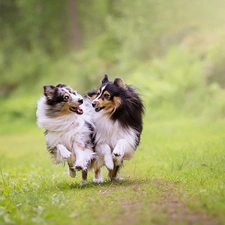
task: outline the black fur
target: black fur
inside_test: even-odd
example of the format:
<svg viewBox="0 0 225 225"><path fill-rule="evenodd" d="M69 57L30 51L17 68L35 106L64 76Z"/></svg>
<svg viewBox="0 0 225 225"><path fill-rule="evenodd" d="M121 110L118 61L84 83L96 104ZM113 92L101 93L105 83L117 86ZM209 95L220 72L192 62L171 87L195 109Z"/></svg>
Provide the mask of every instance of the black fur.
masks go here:
<svg viewBox="0 0 225 225"><path fill-rule="evenodd" d="M95 126L94 128L93 124L90 123L86 121L87 122L85 122L91 132L90 135L90 141L91 139L90 143L87 143L93 145L94 147L95 141L95 134L94 136Z"/></svg>
<svg viewBox="0 0 225 225"><path fill-rule="evenodd" d="M106 74L102 81L102 85L100 86L100 90L105 86L104 90L109 92L110 94L110 99L112 102L114 97L118 97L121 99L121 103L117 109L110 115L110 119L114 121L119 121L122 126L128 128L126 127L131 127L137 131L138 133L138 140L137 145L139 144L140 140L140 136L143 129L143 124L142 117L144 113L144 106L142 101L139 95L136 90L133 86L124 84L120 78L116 78L113 82L109 81L107 76ZM104 98L104 96L101 97Z"/></svg>

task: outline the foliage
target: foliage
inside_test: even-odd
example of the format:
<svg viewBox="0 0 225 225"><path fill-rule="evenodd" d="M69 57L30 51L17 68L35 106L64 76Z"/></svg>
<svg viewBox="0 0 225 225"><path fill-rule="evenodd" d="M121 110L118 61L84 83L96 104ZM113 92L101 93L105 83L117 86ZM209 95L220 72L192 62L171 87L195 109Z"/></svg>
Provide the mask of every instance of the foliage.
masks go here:
<svg viewBox="0 0 225 225"><path fill-rule="evenodd" d="M154 115L158 114L161 117L166 117L177 114L179 112L186 115L193 116L197 116L202 115L208 118L224 117L225 102L224 100L225 92L220 85L214 82L209 82L206 69L210 59L200 60L193 52L189 52L188 49L175 48L171 48L167 55L162 59L156 59L148 63L142 64L141 67L136 68L129 78L130 82L134 84L138 83L138 87L143 94L147 108L151 109L151 113ZM214 107L210 106L214 105Z"/></svg>
<svg viewBox="0 0 225 225"><path fill-rule="evenodd" d="M208 67L209 63L214 64L211 54L203 60L199 59L198 55L180 47L172 47L163 58L154 59L144 63L138 64L131 69L125 65L120 65L109 70L109 76L112 79L118 76L122 77L127 84L132 84L136 86L143 97L146 109L146 113L154 119L171 118L180 114L190 116L204 117L206 119L223 118L225 113L225 92L220 83L212 82L211 77L207 74L212 73ZM52 84L65 83L78 90L83 95L86 91L98 87L99 82L107 68L97 56L86 65L86 58L89 57L85 52L78 57L75 55L71 55L54 63L50 61L48 57L42 59L41 64L29 63L24 67L24 76L23 83L26 84L33 82L31 77L29 77L29 71L36 68L36 86L23 85L17 88L17 95L10 98L5 98L0 112L1 120L6 122L17 119L35 120L35 116L36 102L42 94L42 86L47 83ZM35 54L32 58L27 58L28 61L36 60ZM9 71L13 74L13 72L17 67L11 67ZM46 77L38 76L40 73L49 74ZM116 74L118 67L122 74ZM12 77L12 81L16 82L16 78ZM29 92L29 95L22 94ZM103 72L101 68L105 68ZM26 60L23 57L22 61ZM215 69L220 67L218 65Z"/></svg>
<svg viewBox="0 0 225 225"><path fill-rule="evenodd" d="M1 38L4 43L1 47L1 51L3 51L8 61L13 55L15 48L24 49L32 51L34 47L37 47L45 52L53 54L61 52L63 46L59 43L63 42L65 33L67 27L66 22L68 19L66 16L66 10L68 6L65 2L59 1L55 1L53 5L51 1L38 1L32 0L28 1L24 0L16 0L12 1L2 0L0 4L1 12L0 16Z"/></svg>
<svg viewBox="0 0 225 225"><path fill-rule="evenodd" d="M212 119L224 117L225 110L224 95L225 82L224 77L224 38L225 34L222 28L225 21L222 10L224 5L223 1L219 0L216 5L210 1L181 1L175 0L171 2L164 0L159 1L151 0L129 1L125 0L77 1L74 10L69 9L71 1L57 1L53 4L49 1L32 1L18 0L10 1L2 0L0 4L0 23L2 44L0 48L0 98L3 103L0 109L1 120L9 121L18 119L35 120L35 107L36 101L42 93L42 85L47 84L67 83L83 94L88 90L98 87L100 78L106 73L112 78L121 77L127 83L133 84L138 87L143 95L147 109L150 108L152 118L175 117L180 113L192 116L207 117ZM73 14L78 17L79 26L76 31L82 39L82 47L79 52L75 51L72 44L71 29ZM211 7L215 8L216 14L211 15Z"/></svg>

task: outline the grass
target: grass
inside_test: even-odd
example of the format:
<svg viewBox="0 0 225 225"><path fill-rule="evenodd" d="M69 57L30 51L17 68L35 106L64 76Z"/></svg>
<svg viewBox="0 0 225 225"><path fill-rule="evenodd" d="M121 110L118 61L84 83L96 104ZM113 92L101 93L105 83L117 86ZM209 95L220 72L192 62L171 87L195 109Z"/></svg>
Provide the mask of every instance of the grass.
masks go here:
<svg viewBox="0 0 225 225"><path fill-rule="evenodd" d="M5 125L0 127L0 194L0 224L18 224L29 225L33 224L52 225L62 224L73 225L80 224L85 225L118 224L154 224L158 225L171 224L225 224L225 216L225 121L206 122L189 119L178 119L171 121L152 121L146 116L141 144L132 160L126 161L121 173L125 180L121 182L107 182L98 185L92 182L93 174L89 174L89 184L83 187L79 186L81 179L80 173L74 180L66 174L66 169L63 165L53 166L46 150L43 130L37 128L35 124L18 123ZM106 169L104 173L106 178Z"/></svg>

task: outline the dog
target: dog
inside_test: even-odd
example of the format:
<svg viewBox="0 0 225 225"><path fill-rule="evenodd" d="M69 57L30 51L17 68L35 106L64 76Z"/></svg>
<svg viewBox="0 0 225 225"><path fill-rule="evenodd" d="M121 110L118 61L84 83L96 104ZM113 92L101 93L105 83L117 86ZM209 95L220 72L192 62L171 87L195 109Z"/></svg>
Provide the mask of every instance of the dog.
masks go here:
<svg viewBox="0 0 225 225"><path fill-rule="evenodd" d="M118 176L118 172L122 165L124 160L130 160L133 156L136 149L140 142L140 139L143 128L143 121L144 107L143 102L134 86L126 85L120 78L116 78L113 82L109 80L106 74L102 80L101 85L98 89L88 93L87 94L92 101L92 105L95 110L95 121L96 125L95 136L95 150L98 156L98 158L95 164L95 169L94 182L100 183L103 182L101 171L101 167L106 166L108 170L108 178L111 180L122 180L122 178Z"/></svg>
<svg viewBox="0 0 225 225"><path fill-rule="evenodd" d="M43 96L38 100L36 113L38 126L45 129L45 136L47 148L51 155L53 163L57 164L60 163L67 163L69 168L69 174L72 178L76 177L76 171L82 171L82 180L81 185L87 183L87 171L92 168L93 163L96 158L96 154L93 149L94 145L94 133L95 127L92 115L94 110L89 99L88 98L84 98L70 87L64 84L58 84L57 86L49 85L44 86Z"/></svg>

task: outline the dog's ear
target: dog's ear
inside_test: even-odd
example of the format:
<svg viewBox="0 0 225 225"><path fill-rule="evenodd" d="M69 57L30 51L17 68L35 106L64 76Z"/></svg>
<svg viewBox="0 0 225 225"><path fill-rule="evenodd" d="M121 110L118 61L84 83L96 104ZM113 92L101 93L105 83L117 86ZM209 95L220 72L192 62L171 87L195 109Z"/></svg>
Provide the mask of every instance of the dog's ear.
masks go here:
<svg viewBox="0 0 225 225"><path fill-rule="evenodd" d="M107 74L105 74L104 78L102 80L102 84L110 82L109 81Z"/></svg>
<svg viewBox="0 0 225 225"><path fill-rule="evenodd" d="M44 87L43 85L44 93L44 94L47 98L48 99L52 99L54 95L56 88L55 86L51 85L45 85Z"/></svg>
<svg viewBox="0 0 225 225"><path fill-rule="evenodd" d="M61 83L56 86L57 87L62 88L67 86L65 84L61 84Z"/></svg>
<svg viewBox="0 0 225 225"><path fill-rule="evenodd" d="M117 78L114 80L114 84L118 87L125 88L126 90L126 86L121 78Z"/></svg>
<svg viewBox="0 0 225 225"><path fill-rule="evenodd" d="M96 98L97 94L97 89L93 89L95 90L89 91L87 92L85 96L86 97L92 101Z"/></svg>

